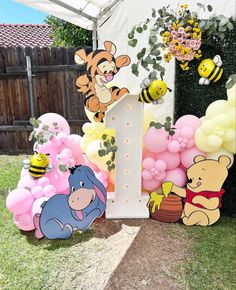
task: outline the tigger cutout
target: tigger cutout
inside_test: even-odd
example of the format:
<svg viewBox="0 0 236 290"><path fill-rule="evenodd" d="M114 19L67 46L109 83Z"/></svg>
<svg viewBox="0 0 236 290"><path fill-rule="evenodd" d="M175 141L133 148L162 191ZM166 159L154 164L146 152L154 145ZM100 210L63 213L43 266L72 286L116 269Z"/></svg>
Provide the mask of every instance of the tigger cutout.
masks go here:
<svg viewBox="0 0 236 290"><path fill-rule="evenodd" d="M116 101L123 97L125 94L129 93L127 88L120 88L113 86L108 89L106 86L107 83L113 80L115 74L117 74L121 67L124 67L129 65L131 61L129 56L125 55L121 55L116 58L114 56L116 52L116 47L113 43L109 41L105 41L104 44L105 49L99 49L92 52L88 52L84 49L78 50L75 54L75 62L80 65L85 64L86 68L86 73L76 79L76 84L78 88L78 92L83 93L86 97L84 102L87 109L91 112L95 113L94 118L95 122L103 122L107 108Z"/></svg>

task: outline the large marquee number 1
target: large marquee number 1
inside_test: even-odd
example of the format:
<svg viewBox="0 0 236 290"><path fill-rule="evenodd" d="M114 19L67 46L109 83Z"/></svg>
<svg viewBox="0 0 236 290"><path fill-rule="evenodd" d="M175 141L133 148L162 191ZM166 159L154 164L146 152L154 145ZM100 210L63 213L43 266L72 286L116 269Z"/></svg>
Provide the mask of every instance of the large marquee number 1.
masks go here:
<svg viewBox="0 0 236 290"><path fill-rule="evenodd" d="M149 218L149 212L146 205L148 201L149 197L147 193L146 194L141 192L141 173L142 151L143 125L143 104L138 101L138 95L127 95L121 99L110 109L106 112L106 127L113 128L116 130L116 145L118 146L118 150L116 153L116 158L115 162L116 166L115 185L115 192L111 193L108 193L107 207L106 212L106 218Z"/></svg>

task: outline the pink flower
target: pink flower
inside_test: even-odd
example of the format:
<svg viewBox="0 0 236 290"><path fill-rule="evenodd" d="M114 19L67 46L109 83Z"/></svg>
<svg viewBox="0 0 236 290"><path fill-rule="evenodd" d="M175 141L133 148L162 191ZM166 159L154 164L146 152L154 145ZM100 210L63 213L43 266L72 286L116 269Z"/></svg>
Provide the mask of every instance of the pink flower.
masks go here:
<svg viewBox="0 0 236 290"><path fill-rule="evenodd" d="M169 24L168 26L168 30L171 31L172 29L172 25Z"/></svg>
<svg viewBox="0 0 236 290"><path fill-rule="evenodd" d="M180 27L178 30L179 33L184 33L185 31L183 27Z"/></svg>
<svg viewBox="0 0 236 290"><path fill-rule="evenodd" d="M191 40L190 44L190 47L194 48L192 47L196 46L196 41L195 40Z"/></svg>
<svg viewBox="0 0 236 290"><path fill-rule="evenodd" d="M181 43L185 42L183 41L185 40L181 37L182 38L178 38L178 42Z"/></svg>

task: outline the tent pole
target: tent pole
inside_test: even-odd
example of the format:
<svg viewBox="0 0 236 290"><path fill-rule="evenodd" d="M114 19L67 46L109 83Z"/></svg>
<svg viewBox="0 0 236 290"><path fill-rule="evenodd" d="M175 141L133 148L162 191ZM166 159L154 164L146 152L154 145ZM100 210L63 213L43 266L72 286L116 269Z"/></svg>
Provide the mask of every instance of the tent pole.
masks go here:
<svg viewBox="0 0 236 290"><path fill-rule="evenodd" d="M93 25L92 36L93 46L93 50L96 50L97 48L97 21L94 21Z"/></svg>

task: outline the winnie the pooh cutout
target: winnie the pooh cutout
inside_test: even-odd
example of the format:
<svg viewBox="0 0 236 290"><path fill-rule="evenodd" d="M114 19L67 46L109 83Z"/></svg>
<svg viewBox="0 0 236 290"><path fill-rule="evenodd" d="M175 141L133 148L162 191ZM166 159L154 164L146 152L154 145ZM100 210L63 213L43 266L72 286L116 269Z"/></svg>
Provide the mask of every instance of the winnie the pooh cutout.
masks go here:
<svg viewBox="0 0 236 290"><path fill-rule="evenodd" d="M130 91L126 88L119 88L116 86L112 86L108 88L107 84L113 80L114 76L118 73L121 68L129 65L131 61L130 57L127 55L121 55L115 58L116 48L115 44L110 41L105 41L104 44L105 49L98 49L92 52L85 49L78 50L75 54L75 62L80 65L85 65L86 73L82 75L77 78L76 83L79 92L85 95L85 99L84 102L86 109L94 114L93 119L97 122L103 122L104 116L105 118L105 113L110 105L117 101ZM91 119L88 113L88 119Z"/></svg>
<svg viewBox="0 0 236 290"><path fill-rule="evenodd" d="M56 194L42 204L42 213L34 215L35 236L39 239L45 237L49 239L69 239L75 231L86 231L96 219L102 216L106 207L107 193L104 186L96 177L93 171L88 166L78 165L70 169L69 183L70 187L70 194Z"/></svg>
<svg viewBox="0 0 236 290"><path fill-rule="evenodd" d="M221 199L224 192L222 186L228 175L228 168L231 162L230 158L225 155L220 156L218 160L207 159L203 156L199 155L194 158L194 164L188 168L187 173L188 180L186 188L179 187L169 181L162 184L162 187L165 192L172 192L184 198L185 205L181 217L184 224L190 226L194 225L207 226L211 225L217 222L220 217Z"/></svg>

